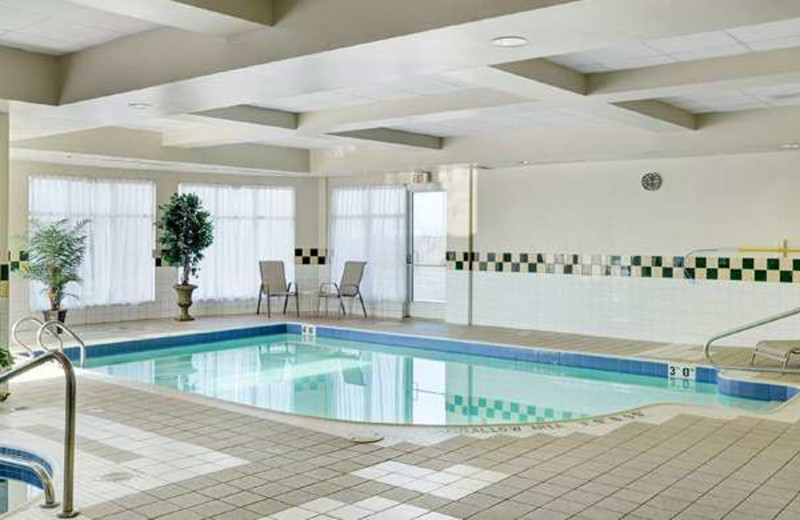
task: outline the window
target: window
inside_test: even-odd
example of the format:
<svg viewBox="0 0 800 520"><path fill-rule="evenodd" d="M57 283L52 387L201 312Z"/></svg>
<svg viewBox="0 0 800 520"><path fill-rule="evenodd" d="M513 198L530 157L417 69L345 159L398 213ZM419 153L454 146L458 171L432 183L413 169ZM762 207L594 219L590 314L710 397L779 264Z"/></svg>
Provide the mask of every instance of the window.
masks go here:
<svg viewBox="0 0 800 520"><path fill-rule="evenodd" d="M196 296L201 300L224 300L253 298L257 297L260 280L258 264L259 260L284 260L287 281L294 280L295 210L295 189L290 187L271 187L181 184L179 188L181 193L193 192L199 196L206 210L211 213L214 227L214 240L212 246L206 250L198 275Z"/></svg>
<svg viewBox="0 0 800 520"><path fill-rule="evenodd" d="M154 246L155 185L148 181L96 179L68 177L32 176L29 181L29 213L32 218L42 221L89 219L87 251L81 271L82 284L68 287L67 292L77 297L65 299L64 307L77 307L119 304L132 304L155 300L155 265L152 253ZM48 305L40 283L31 283L31 310L45 309Z"/></svg>
<svg viewBox="0 0 800 520"><path fill-rule="evenodd" d="M331 223L332 276L335 281L340 279L345 262L351 260L368 262L362 287L363 298L375 302L387 301L404 302L406 298L406 237L407 233L406 214L406 190L402 187L358 187L335 189L332 196Z"/></svg>
<svg viewBox="0 0 800 520"><path fill-rule="evenodd" d="M444 302L446 298L446 254L447 232L447 194L443 191L431 191L412 193L413 237L412 243L413 253L412 276L413 284L412 288L413 300L417 302Z"/></svg>

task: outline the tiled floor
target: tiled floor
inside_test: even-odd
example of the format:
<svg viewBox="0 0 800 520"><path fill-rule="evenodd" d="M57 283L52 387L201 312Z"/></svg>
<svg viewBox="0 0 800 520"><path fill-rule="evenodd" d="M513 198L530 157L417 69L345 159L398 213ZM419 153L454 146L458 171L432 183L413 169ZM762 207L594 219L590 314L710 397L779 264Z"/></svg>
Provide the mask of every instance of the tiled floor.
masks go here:
<svg viewBox="0 0 800 520"><path fill-rule="evenodd" d="M482 438L460 435L426 446L410 443L358 445L336 435L286 424L183 397L139 390L83 376L80 383L78 502L86 518L131 520L152 518L177 519L406 519L597 519L800 519L800 424L748 418L725 420L683 414L660 424L628 422L600 436L584 431L559 436L542 433L524 436L495 435ZM26 409L0 415L0 436L4 443L23 444L58 460L60 445L52 434L60 427L60 381L51 379L15 384L13 404ZM52 518L52 513L34 509L17 514L18 518Z"/></svg>
<svg viewBox="0 0 800 520"><path fill-rule="evenodd" d="M78 503L86 519L190 519L440 520L567 519L794 520L800 519L800 424L782 415L775 418L716 416L701 410L672 407L672 414L644 414L641 418L560 431L537 430L479 435L394 427L390 438L377 444L356 444L347 439L342 424L303 420L142 385L118 382L88 373L79 374ZM11 404L17 411L0 408L0 443L31 448L58 462L61 457L63 383L54 378L14 383ZM340 324L415 334L447 336L555 348L570 348L621 355L664 356L664 345L511 330L455 327L428 322L400 323L346 321ZM97 326L81 332L92 342L187 331L171 321ZM192 324L191 330L253 325L253 318L204 319ZM14 516L21 519L53 518L53 513L33 507Z"/></svg>

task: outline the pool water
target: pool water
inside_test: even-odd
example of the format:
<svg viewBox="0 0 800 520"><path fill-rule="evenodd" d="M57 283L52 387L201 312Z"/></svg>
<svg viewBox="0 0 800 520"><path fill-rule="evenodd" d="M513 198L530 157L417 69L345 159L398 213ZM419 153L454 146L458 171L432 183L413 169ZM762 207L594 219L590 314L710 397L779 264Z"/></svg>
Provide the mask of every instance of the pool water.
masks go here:
<svg viewBox="0 0 800 520"><path fill-rule="evenodd" d="M613 413L650 404L670 402L709 406L722 406L751 411L766 411L782 404L778 401L759 401L719 394L715 384L676 381L663 378L537 363L322 338L305 341L298 335L282 334L95 358L89 357L87 367L115 376L242 404L296 414L349 421L423 425L486 425L551 422Z"/></svg>
<svg viewBox="0 0 800 520"><path fill-rule="evenodd" d="M10 479L0 478L0 516L6 513L19 508L38 496L42 492L38 488L21 481Z"/></svg>

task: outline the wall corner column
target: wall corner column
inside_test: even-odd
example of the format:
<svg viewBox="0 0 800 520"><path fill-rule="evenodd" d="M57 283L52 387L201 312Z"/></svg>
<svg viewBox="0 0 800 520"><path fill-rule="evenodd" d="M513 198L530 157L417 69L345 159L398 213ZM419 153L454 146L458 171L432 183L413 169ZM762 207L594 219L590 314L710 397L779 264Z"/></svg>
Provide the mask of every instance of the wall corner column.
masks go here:
<svg viewBox="0 0 800 520"><path fill-rule="evenodd" d="M447 226L448 230L447 245L446 308L445 319L447 323L470 325L472 321L472 262L475 215L474 179L475 171L471 165L463 165L449 168L439 176L447 192Z"/></svg>
<svg viewBox="0 0 800 520"><path fill-rule="evenodd" d="M10 179L9 158L10 140L9 117L7 113L0 112L0 256L0 305L0 349L9 349L10 305L10 281L11 271L9 246L10 206Z"/></svg>

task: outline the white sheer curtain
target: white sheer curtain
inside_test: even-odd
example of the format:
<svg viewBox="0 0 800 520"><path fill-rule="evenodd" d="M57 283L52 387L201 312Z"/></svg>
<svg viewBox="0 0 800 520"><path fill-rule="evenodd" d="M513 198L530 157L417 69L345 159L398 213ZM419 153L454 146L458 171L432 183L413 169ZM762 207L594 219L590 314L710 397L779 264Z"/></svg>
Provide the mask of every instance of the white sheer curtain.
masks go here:
<svg viewBox="0 0 800 520"><path fill-rule="evenodd" d="M81 273L83 280L81 285L71 284L66 291L78 298L67 298L64 303L65 308L119 304L132 304L155 300L155 267L152 253L154 246L155 184L149 181L97 179L70 177L32 176L29 181L29 217L45 222L67 218L73 221L88 218L91 222L87 228L89 241ZM40 283L32 283L30 289L31 310L39 310L49 307Z"/></svg>
<svg viewBox="0 0 800 520"><path fill-rule="evenodd" d="M372 187L338 188L333 191L331 213L331 260L333 281L340 280L345 261L366 261L367 265L362 290L365 299L371 302L405 302L407 290L407 270L406 259L407 243L406 192L405 187Z"/></svg>
<svg viewBox="0 0 800 520"><path fill-rule="evenodd" d="M295 190L291 187L273 187L182 184L178 187L181 193L193 192L199 196L206 210L211 213L214 227L214 240L212 246L206 250L196 281L199 287L195 293L200 300L227 300L257 298L260 277L258 265L259 260L283 260L288 281L293 280L294 273L295 221Z"/></svg>

